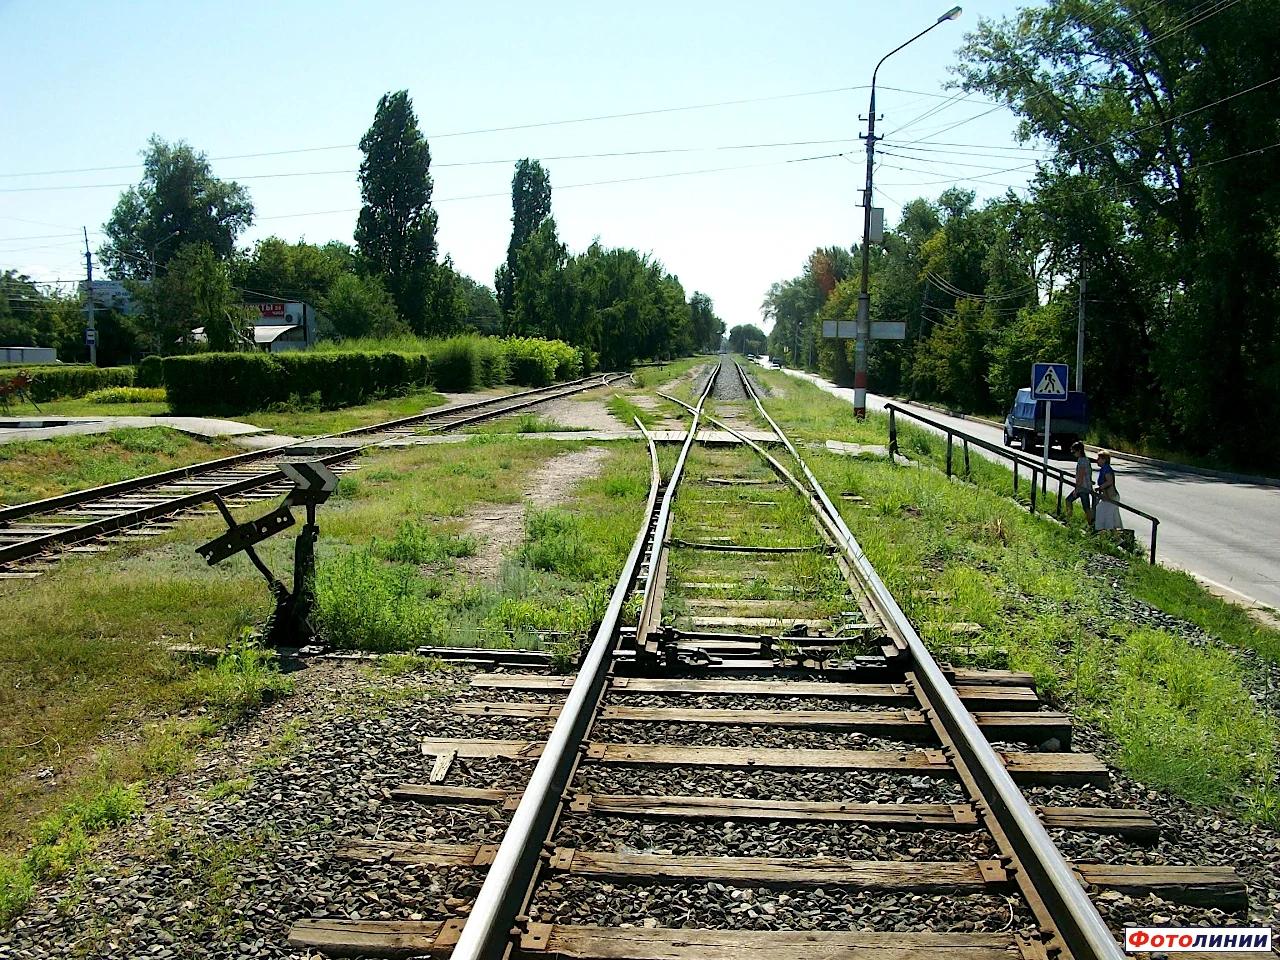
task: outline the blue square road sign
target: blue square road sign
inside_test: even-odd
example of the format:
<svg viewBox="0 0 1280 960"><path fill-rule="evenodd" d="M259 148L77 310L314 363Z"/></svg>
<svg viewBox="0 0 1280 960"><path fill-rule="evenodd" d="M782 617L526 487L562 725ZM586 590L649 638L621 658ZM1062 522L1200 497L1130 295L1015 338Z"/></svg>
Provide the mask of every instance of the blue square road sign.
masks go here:
<svg viewBox="0 0 1280 960"><path fill-rule="evenodd" d="M1060 401L1068 398L1068 365L1064 363L1034 363L1033 367L1032 380L1032 389L1034 400Z"/></svg>

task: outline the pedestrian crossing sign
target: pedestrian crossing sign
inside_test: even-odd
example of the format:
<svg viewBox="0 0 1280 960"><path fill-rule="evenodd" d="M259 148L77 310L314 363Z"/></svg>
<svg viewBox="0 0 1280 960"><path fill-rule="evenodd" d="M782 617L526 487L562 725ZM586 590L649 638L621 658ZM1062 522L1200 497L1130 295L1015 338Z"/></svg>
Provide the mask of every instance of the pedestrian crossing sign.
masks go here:
<svg viewBox="0 0 1280 960"><path fill-rule="evenodd" d="M1061 363L1033 363L1032 384L1033 397L1037 400L1062 401L1066 399L1068 394L1068 365Z"/></svg>

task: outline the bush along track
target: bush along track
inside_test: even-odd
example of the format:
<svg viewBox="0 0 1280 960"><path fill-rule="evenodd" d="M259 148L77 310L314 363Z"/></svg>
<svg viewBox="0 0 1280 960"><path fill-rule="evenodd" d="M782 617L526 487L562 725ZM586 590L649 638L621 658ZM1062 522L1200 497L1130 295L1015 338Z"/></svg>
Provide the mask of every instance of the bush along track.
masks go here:
<svg viewBox="0 0 1280 960"><path fill-rule="evenodd" d="M975 457L975 485L948 481L940 469L941 442L919 430L900 433L903 454L919 466L892 465L882 456L843 457L814 450L810 463L821 480L847 497L840 502L843 515L895 595L935 649L960 663L1007 664L1035 674L1039 687L1103 732L1112 761L1141 782L1195 803L1233 812L1250 821L1280 826L1280 786L1277 781L1280 637L1201 589L1187 575L1146 564L1087 537L1079 525L1064 526L1029 514L1010 498L1010 473ZM786 400L764 399L765 406L786 430L813 443L834 439L863 444L885 444L887 420L872 414L864 425L851 421L847 405L804 382L772 371L752 371L763 383L785 388Z"/></svg>
<svg viewBox="0 0 1280 960"><path fill-rule="evenodd" d="M171 407L177 412L246 412L284 403L311 402L324 407L347 406L432 385L442 391L467 392L504 383L538 387L580 376L584 368L584 354L562 342L527 338L498 339L466 336L437 341L417 341L417 347L378 349L373 345L280 354L244 353L213 353L165 358L162 374Z"/></svg>

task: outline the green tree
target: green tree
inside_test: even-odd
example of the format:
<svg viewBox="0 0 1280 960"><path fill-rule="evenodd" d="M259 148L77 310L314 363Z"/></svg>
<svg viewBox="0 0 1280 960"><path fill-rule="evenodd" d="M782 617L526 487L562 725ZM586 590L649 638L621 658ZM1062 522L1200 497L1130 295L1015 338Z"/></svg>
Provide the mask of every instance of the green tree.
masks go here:
<svg viewBox="0 0 1280 960"><path fill-rule="evenodd" d="M232 257L238 235L252 223L254 209L244 186L214 177L206 156L180 141L172 145L153 135L144 154L144 174L139 184L123 192L103 230L110 240L99 249L99 255L109 274L121 278L149 278L153 257L157 270L162 270L184 245L205 244L219 260Z"/></svg>
<svg viewBox="0 0 1280 960"><path fill-rule="evenodd" d="M166 354L188 349L194 342L194 330L202 327L209 347L214 350L238 350L252 345L248 335L249 318L237 289L232 285L228 266L208 244L189 244L183 246L155 281L144 288L142 294L148 309L143 329L158 352Z"/></svg>
<svg viewBox="0 0 1280 960"><path fill-rule="evenodd" d="M517 250L517 269L513 275L514 298L512 311L507 318L507 332L523 336L557 336L568 287L565 272L569 259L567 248L559 240L554 218L547 217Z"/></svg>
<svg viewBox="0 0 1280 960"><path fill-rule="evenodd" d="M334 333L342 339L364 337L388 337L408 333L408 328L398 317L394 303L380 279L372 276L363 277L352 273L342 273L334 280L318 303L318 308L324 320L332 326Z"/></svg>
<svg viewBox="0 0 1280 960"><path fill-rule="evenodd" d="M427 286L425 305L425 313L422 329L418 332L431 336L436 336L454 333L462 329L468 310L467 294L461 277L454 268L451 258L446 257L444 261L432 268Z"/></svg>
<svg viewBox="0 0 1280 960"><path fill-rule="evenodd" d="M495 291L504 316L511 317L515 308L515 289L518 282L519 270L518 253L551 213L551 185L548 173L538 161L525 158L517 163L512 182L512 231L505 264L499 267L495 275Z"/></svg>
<svg viewBox="0 0 1280 960"><path fill-rule="evenodd" d="M54 346L51 342L41 342L41 320L45 309L46 297L36 284L27 276L12 270L5 270L0 275L0 346Z"/></svg>
<svg viewBox="0 0 1280 960"><path fill-rule="evenodd" d="M466 328L485 335L495 335L501 332L503 316L494 292L488 287L473 280L468 276L460 274L459 279L466 308L463 324Z"/></svg>
<svg viewBox="0 0 1280 960"><path fill-rule="evenodd" d="M725 329L725 324L715 313L712 299L708 295L695 291L689 302L693 347L702 351L718 351Z"/></svg>
<svg viewBox="0 0 1280 960"><path fill-rule="evenodd" d="M1205 13L1194 0L1059 0L1022 10L1013 19L982 23L961 52L964 86L1010 103L1021 117L1023 135L1046 142L1054 153L1036 179L1033 199L1045 218L1054 258L1073 277L1080 262L1088 264L1090 297L1106 306L1090 310L1090 339L1104 346L1087 357L1086 387L1102 389L1092 408L1131 436L1171 440L1192 450L1263 464L1280 464L1280 433L1274 429L1274 412L1280 408L1280 253L1276 241L1280 212L1280 150L1280 107L1274 94L1274 51L1280 43L1280 23L1267 0L1240 0Z"/></svg>
<svg viewBox="0 0 1280 960"><path fill-rule="evenodd" d="M767 348L768 338L764 331L752 324L740 324L731 328L728 335L728 345L730 350L737 353L763 353Z"/></svg>
<svg viewBox="0 0 1280 960"><path fill-rule="evenodd" d="M234 260L232 266L232 281L244 290L317 305L328 293L331 286L340 276L355 272L357 259L349 246L339 242L317 245L304 242L290 243L274 235L257 242L251 252Z"/></svg>
<svg viewBox="0 0 1280 960"><path fill-rule="evenodd" d="M437 215L431 205L432 186L429 145L421 133L407 90L384 94L378 103L373 124L359 142L364 155L359 172L362 202L355 233L356 244L369 270L382 276L400 314L416 334L427 332L428 297L435 297L436 236Z"/></svg>

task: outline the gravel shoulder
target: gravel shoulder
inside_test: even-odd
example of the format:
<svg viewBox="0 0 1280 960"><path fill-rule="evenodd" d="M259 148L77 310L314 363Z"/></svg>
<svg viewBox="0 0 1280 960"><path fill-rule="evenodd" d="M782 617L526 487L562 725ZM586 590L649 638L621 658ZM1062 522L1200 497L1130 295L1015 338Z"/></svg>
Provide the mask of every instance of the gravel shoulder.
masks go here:
<svg viewBox="0 0 1280 960"><path fill-rule="evenodd" d="M473 698L466 673L456 671L389 677L357 663L313 662L296 676L296 692L229 734L222 745L197 757L192 767L148 795L145 812L105 839L76 873L46 885L9 930L0 932L0 958L127 957L275 958L302 956L286 947L289 925L307 916L401 919L449 912L474 895L480 878L470 870L425 870L345 861L334 856L340 844L354 840L381 840L498 843L508 818L496 807L444 808L392 802L389 791L401 782L426 781L433 758L422 756L420 742L424 736L519 737L531 731L528 724L505 726L493 717L476 721L447 712L452 700ZM458 760L449 774L450 785L522 788L532 764Z"/></svg>

